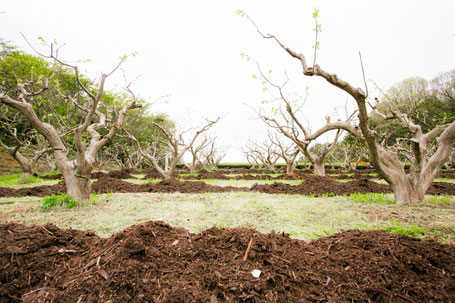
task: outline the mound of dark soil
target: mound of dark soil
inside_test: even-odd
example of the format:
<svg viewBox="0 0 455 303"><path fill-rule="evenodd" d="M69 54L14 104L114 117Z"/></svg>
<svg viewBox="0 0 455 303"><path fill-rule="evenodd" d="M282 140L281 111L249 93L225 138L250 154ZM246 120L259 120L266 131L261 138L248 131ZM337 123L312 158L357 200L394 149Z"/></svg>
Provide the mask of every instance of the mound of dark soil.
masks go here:
<svg viewBox="0 0 455 303"><path fill-rule="evenodd" d="M47 180L56 180L63 179L63 175L62 174L58 174L56 175L49 175L39 176L39 178Z"/></svg>
<svg viewBox="0 0 455 303"><path fill-rule="evenodd" d="M142 173L146 175L143 178L144 180L149 179L161 179L163 178L159 172L154 168L148 168L150 169L146 169L142 170Z"/></svg>
<svg viewBox="0 0 455 303"><path fill-rule="evenodd" d="M438 178L444 178L451 179L455 179L455 175L453 171L443 171L445 172L441 172L438 174Z"/></svg>
<svg viewBox="0 0 455 303"><path fill-rule="evenodd" d="M187 181L181 182L176 180L170 181L164 181L154 184L149 183L140 185L113 178L101 173L98 180L92 184L92 191L96 193L107 193L112 192L116 193L143 192L163 192L170 193L174 192L189 193L219 192L242 191L253 190L265 193L274 194L326 195L328 194L339 195L348 195L352 193L391 193L390 186L363 179L347 182L338 182L329 177L323 177L311 175L303 175L304 181L298 185L292 185L276 182L272 184L260 185L255 184L254 188L210 185L200 181ZM66 193L65 183L61 182L52 186L40 186L20 189L0 188L0 197L38 196L42 197L55 194ZM455 195L455 184L442 182L433 182L426 194L445 195ZM303 178L300 174L295 178Z"/></svg>
<svg viewBox="0 0 455 303"><path fill-rule="evenodd" d="M182 179L186 179L188 180L195 179L197 180L208 179L226 180L230 179L229 177L218 171L209 172L205 171L204 172L200 171L199 172L196 176L183 176L179 178Z"/></svg>
<svg viewBox="0 0 455 303"><path fill-rule="evenodd" d="M93 179L98 179L106 176L106 174L102 172L98 171L99 172L95 172L91 173L90 178Z"/></svg>
<svg viewBox="0 0 455 303"><path fill-rule="evenodd" d="M67 230L60 229L53 225L37 226L28 227L23 225L11 223L11 224L0 225L0 273L0 302L21 302L23 301L19 298L33 290L38 291L34 294L39 294L39 289L47 284L52 276L50 274L52 270L64 266L70 259L81 255L99 242L101 239L90 232L85 232L71 229Z"/></svg>
<svg viewBox="0 0 455 303"><path fill-rule="evenodd" d="M107 175L112 178L125 179L134 179L134 178L127 170L123 169L121 170L116 170L110 171Z"/></svg>
<svg viewBox="0 0 455 303"><path fill-rule="evenodd" d="M26 188L17 189L7 188L0 187L0 197L13 197L32 196L36 196L43 197L62 193L66 193L66 188L64 182L59 182L58 184L50 186L45 185L43 186L38 186Z"/></svg>
<svg viewBox="0 0 455 303"><path fill-rule="evenodd" d="M17 190L12 188L4 187L0 187L0 197L17 197L21 196Z"/></svg>
<svg viewBox="0 0 455 303"><path fill-rule="evenodd" d="M303 182L300 184L295 186L278 182L268 185L259 185L255 187L256 191L272 194L291 194L314 195L323 195L327 194L342 195L348 195L351 193L381 193L390 192L390 187L387 185L383 185L364 179L347 182L338 182L328 177L317 176L313 175L306 175Z"/></svg>
<svg viewBox="0 0 455 303"><path fill-rule="evenodd" d="M426 193L426 194L439 195L455 195L455 185L454 183L442 182L433 182L428 189Z"/></svg>
<svg viewBox="0 0 455 303"><path fill-rule="evenodd" d="M347 231L309 243L288 238L285 234L263 234L247 228L225 229L212 228L197 234L192 234L181 228L173 228L162 222L148 222L127 228L107 239L99 238L90 233L71 230L61 230L52 225L27 227L16 224L0 225L0 302L249 302L453 302L455 298L455 246L390 234L383 231ZM260 270L259 278L252 275L253 270Z"/></svg>
<svg viewBox="0 0 455 303"><path fill-rule="evenodd" d="M105 175L92 184L92 191L96 193L101 194L112 192L119 193L125 193L144 192L148 189L143 185L134 184L129 182L124 181L119 179L110 177Z"/></svg>
<svg viewBox="0 0 455 303"><path fill-rule="evenodd" d="M130 174L140 174L140 173L137 169L133 168L123 168L122 170Z"/></svg>
<svg viewBox="0 0 455 303"><path fill-rule="evenodd" d="M216 186L207 184L201 181L182 181L172 180L170 181L162 181L158 183L154 184L150 184L148 191L151 192L161 192L172 193L174 192L189 193L219 192L244 191L250 190L248 188L244 187L220 186Z"/></svg>
<svg viewBox="0 0 455 303"><path fill-rule="evenodd" d="M274 179L281 180L304 180L306 176L306 175L297 171L296 172L289 174L282 174L274 178Z"/></svg>
<svg viewBox="0 0 455 303"><path fill-rule="evenodd" d="M244 174L242 175L238 175L234 178L237 180L271 180L275 179L275 178L269 175L265 174L249 175L251 174Z"/></svg>

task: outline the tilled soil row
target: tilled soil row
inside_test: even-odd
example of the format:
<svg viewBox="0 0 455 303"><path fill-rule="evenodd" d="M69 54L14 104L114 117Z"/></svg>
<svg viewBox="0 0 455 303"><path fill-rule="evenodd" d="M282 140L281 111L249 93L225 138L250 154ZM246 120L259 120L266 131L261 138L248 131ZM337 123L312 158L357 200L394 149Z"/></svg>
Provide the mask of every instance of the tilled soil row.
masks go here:
<svg viewBox="0 0 455 303"><path fill-rule="evenodd" d="M226 229L212 228L195 235L181 228L174 228L162 222L148 222L130 227L108 238L100 238L92 233L74 230L62 230L51 224L43 226L27 226L13 223L0 225L0 302L255 302L455 302L455 246L441 244L432 240L425 241L380 231L362 231L350 230L311 242L291 239L285 234L263 234L251 229L244 228Z"/></svg>
<svg viewBox="0 0 455 303"><path fill-rule="evenodd" d="M261 185L255 184L250 188L244 187L222 186L209 185L201 181L162 181L158 183L135 184L103 175L92 185L92 191L100 194L112 192L117 193L152 192L158 192L171 193L175 192L188 193L220 192L241 191L256 191L271 194L294 194L319 196L324 195L348 195L352 193L391 193L390 186L363 179L347 182L338 182L330 178L308 175L305 176L301 184L297 185L291 185L279 182ZM0 197L8 197L37 196L41 197L58 194L66 192L65 184L61 181L59 184L48 186L39 186L27 188L15 189L4 187L0 187ZM427 194L440 195L455 195L455 184L444 182L434 182L427 191Z"/></svg>
<svg viewBox="0 0 455 303"><path fill-rule="evenodd" d="M171 193L175 192L188 193L220 192L241 191L255 191L273 194L290 194L313 195L317 196L326 195L348 195L352 193L391 193L390 186L381 184L365 179L359 179L354 181L344 182L338 182L331 178L311 175L305 175L301 184L297 185L291 185L279 182L263 185L254 184L251 188L243 187L221 186L216 186L207 184L201 181L162 181L154 184L150 183L138 185L115 178L112 178L103 174L92 186L92 191L99 194L112 192L116 193L145 192L158 192ZM42 197L54 194L66 193L65 183L61 182L52 186L39 186L35 187L18 189L6 188L0 188L0 197L38 196ZM455 195L455 184L444 182L433 182L426 194L445 195Z"/></svg>

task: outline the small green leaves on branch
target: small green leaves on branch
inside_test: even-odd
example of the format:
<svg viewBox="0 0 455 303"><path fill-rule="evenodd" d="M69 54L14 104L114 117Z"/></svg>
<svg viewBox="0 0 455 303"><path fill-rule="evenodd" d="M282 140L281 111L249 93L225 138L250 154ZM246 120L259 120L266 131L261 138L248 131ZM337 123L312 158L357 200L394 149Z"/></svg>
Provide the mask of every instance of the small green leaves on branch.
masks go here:
<svg viewBox="0 0 455 303"><path fill-rule="evenodd" d="M312 16L313 16L313 19L315 19L315 28L313 29L315 32L315 42L312 47L313 49L314 47L314 56L313 67L314 67L316 63L317 51L320 47L320 44L318 40L318 33L323 31L322 30L321 24L318 23L319 11L318 9L314 8Z"/></svg>
<svg viewBox="0 0 455 303"><path fill-rule="evenodd" d="M239 8L236 12L237 15L243 18L247 15L241 10Z"/></svg>

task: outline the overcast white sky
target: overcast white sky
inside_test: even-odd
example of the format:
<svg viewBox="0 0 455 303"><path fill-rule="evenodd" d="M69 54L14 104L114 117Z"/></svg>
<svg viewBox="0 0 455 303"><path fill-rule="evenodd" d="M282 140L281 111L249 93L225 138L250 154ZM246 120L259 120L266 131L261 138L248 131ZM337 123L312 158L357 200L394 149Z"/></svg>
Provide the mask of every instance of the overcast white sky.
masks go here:
<svg viewBox="0 0 455 303"><path fill-rule="evenodd" d="M308 85L310 94L304 109L306 117L314 129L322 125L324 116L332 113L334 108L345 104L346 95L329 86L323 79L304 78L298 61L290 57L271 40L263 40L247 20L238 16L235 10L240 9L247 13L265 33L275 34L286 45L307 56L308 61L312 62L314 37L312 13L314 6L321 11L319 20L324 30L319 36L320 48L316 61L327 71L335 73L355 86L364 87L358 53L361 51L367 79L372 79L382 88L386 89L396 82L416 75L430 80L439 73L455 68L455 0L411 1L359 1L271 1L267 0L233 1L197 0L153 1L81 0L77 1L51 0L0 0L0 36L27 51L32 52L19 33L23 32L33 44L40 46L37 37L41 36L50 41L56 39L59 44L66 43L60 54L61 58L68 61L91 59L87 64L78 63L89 76L96 78L103 72L110 72L117 64L120 56L134 52L139 54L124 65L128 82L140 76L132 86L135 93L151 100L170 94L169 103L155 105L152 111L167 112L172 118L185 124L200 125L205 117L225 116L223 120L210 133L217 136L219 144L232 145L225 162L243 161L239 150L248 138L261 137L264 131L260 121L252 119L255 115L247 105L257 108L264 97L260 84L251 77L258 72L255 65L242 59L240 54L245 53L259 61L266 70L272 69L276 81L282 81L285 70L291 80L288 89L304 95L304 90ZM107 80L107 87L120 89L124 84L122 73L118 72ZM370 97L378 95L369 81Z"/></svg>

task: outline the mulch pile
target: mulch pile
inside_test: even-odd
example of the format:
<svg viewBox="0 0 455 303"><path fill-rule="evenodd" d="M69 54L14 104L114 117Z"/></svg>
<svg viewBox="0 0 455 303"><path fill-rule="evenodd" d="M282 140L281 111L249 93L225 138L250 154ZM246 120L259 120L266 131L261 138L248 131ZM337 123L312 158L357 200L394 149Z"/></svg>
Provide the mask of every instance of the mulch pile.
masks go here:
<svg viewBox="0 0 455 303"><path fill-rule="evenodd" d="M58 194L62 193L66 193L66 188L64 182L59 182L58 184L50 186L38 186L27 188L16 189L5 187L0 187L0 197L12 197L33 196L37 196L41 197Z"/></svg>
<svg viewBox="0 0 455 303"><path fill-rule="evenodd" d="M246 187L220 186L210 185L205 183L201 181L185 181L181 182L176 180L172 180L170 181L162 181L158 183L154 184L149 184L148 192L158 192L173 193L173 192L190 193L218 192L246 191L250 190Z"/></svg>
<svg viewBox="0 0 455 303"><path fill-rule="evenodd" d="M192 234L181 228L174 228L162 222L149 222L132 226L108 238L100 238L92 233L74 230L63 230L51 225L29 227L19 224L11 223L0 226L0 302L246 302L455 302L455 246L441 244L433 240L424 241L381 231L362 231L350 230L311 242L291 239L285 234L263 234L251 229L244 228L226 229L212 228L197 234ZM253 270L260 270L259 278L252 275Z"/></svg>
<svg viewBox="0 0 455 303"><path fill-rule="evenodd" d="M288 177L304 181L298 185L291 185L279 182L276 182L272 184L260 185L255 184L252 188L227 186L220 186L210 185L200 181L186 181L182 182L177 180L169 181L162 181L158 183L136 184L130 183L117 178L113 178L103 173L99 173L97 181L93 182L92 187L92 191L100 194L112 192L117 193L152 192L160 192L171 193L175 192L188 193L220 192L241 191L252 190L270 194L289 194L312 195L320 196L329 194L338 195L348 195L352 193L391 193L390 186L376 183L363 178L347 182L338 182L330 177L298 174ZM0 197L38 196L42 197L54 194L66 193L65 183L62 181L57 184L50 186L40 186L20 189L4 188L0 187ZM427 194L442 195L455 195L455 184L444 182L434 182L427 191Z"/></svg>
<svg viewBox="0 0 455 303"><path fill-rule="evenodd" d="M150 169L146 169L142 170L142 173L146 175L143 178L144 180L149 179L161 179L163 178L159 172L154 168L148 168Z"/></svg>
<svg viewBox="0 0 455 303"><path fill-rule="evenodd" d="M133 179L136 177L134 177L126 170L111 170L107 175L112 178L125 179Z"/></svg>
<svg viewBox="0 0 455 303"><path fill-rule="evenodd" d="M290 194L313 195L323 195L327 194L342 195L348 195L352 193L384 193L391 192L389 185L384 185L373 182L366 179L362 179L348 182L338 182L328 177L324 177L312 175L306 175L303 182L298 185L291 185L279 182L268 185L257 185L254 190L257 191L272 194Z"/></svg>
<svg viewBox="0 0 455 303"><path fill-rule="evenodd" d="M210 179L227 180L231 178L218 171L209 172L205 171L201 172L201 171L195 176L190 176L192 175L184 176L180 177L180 179L194 179L199 180L206 179Z"/></svg>

